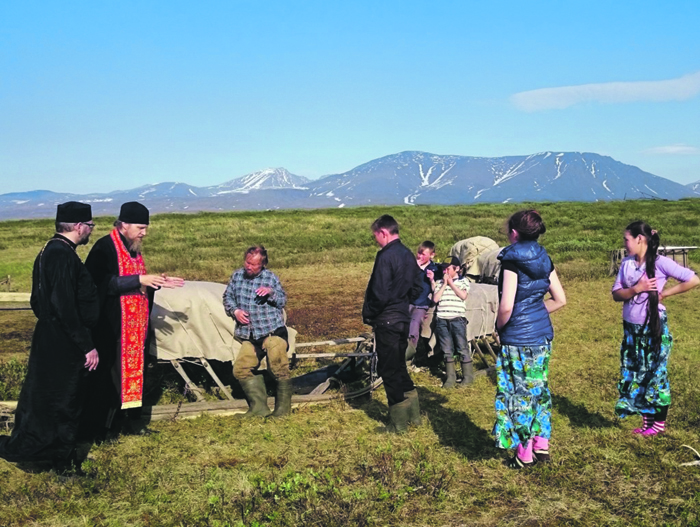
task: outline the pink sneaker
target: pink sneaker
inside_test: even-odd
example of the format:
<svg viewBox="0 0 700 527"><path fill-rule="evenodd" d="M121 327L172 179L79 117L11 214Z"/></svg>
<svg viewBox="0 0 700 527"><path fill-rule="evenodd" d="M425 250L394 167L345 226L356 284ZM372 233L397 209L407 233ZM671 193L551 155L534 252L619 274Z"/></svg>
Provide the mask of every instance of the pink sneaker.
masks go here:
<svg viewBox="0 0 700 527"><path fill-rule="evenodd" d="M642 426L633 430L633 434L644 434L647 430L651 429L654 424L654 418L645 414L642 415L643 421Z"/></svg>
<svg viewBox="0 0 700 527"><path fill-rule="evenodd" d="M644 431L640 434L644 437L648 437L658 435L665 433L665 422L656 421L651 427Z"/></svg>
<svg viewBox="0 0 700 527"><path fill-rule="evenodd" d="M648 437L663 434L664 432L663 430L659 431L655 429L653 427L643 431L641 434L644 437Z"/></svg>

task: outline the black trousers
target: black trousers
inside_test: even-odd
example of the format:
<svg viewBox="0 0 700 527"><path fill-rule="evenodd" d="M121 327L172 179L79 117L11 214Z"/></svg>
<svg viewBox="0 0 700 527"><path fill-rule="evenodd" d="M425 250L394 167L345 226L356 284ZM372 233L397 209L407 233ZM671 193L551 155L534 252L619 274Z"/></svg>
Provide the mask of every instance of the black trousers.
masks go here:
<svg viewBox="0 0 700 527"><path fill-rule="evenodd" d="M405 356L408 342L409 322L404 322L392 323L379 323L374 327L378 360L378 373L382 378L388 401L389 407L405 400L404 393L411 391L415 388L407 370Z"/></svg>

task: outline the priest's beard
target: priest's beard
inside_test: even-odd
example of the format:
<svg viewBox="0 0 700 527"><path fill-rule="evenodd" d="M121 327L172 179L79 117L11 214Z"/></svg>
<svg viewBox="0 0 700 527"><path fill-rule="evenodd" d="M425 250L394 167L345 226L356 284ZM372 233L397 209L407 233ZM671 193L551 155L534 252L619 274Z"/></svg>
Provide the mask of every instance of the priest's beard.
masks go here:
<svg viewBox="0 0 700 527"><path fill-rule="evenodd" d="M137 238L133 240L126 239L126 243L128 251L132 253L139 254L141 254L142 244L142 238Z"/></svg>
<svg viewBox="0 0 700 527"><path fill-rule="evenodd" d="M84 245L88 243L91 233L91 231L85 234L77 241L76 245L81 246L79 245Z"/></svg>

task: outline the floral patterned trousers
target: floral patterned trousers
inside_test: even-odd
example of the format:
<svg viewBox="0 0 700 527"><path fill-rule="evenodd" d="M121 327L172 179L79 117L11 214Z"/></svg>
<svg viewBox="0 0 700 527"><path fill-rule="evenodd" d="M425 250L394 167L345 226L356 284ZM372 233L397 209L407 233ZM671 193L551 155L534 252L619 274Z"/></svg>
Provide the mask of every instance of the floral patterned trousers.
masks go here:
<svg viewBox="0 0 700 527"><path fill-rule="evenodd" d="M510 449L526 442L536 436L549 439L551 435L551 396L548 385L548 370L552 347L551 341L546 344L527 346L502 345L496 366L497 370L497 390L495 400L496 421L492 432L498 448Z"/></svg>
<svg viewBox="0 0 700 527"><path fill-rule="evenodd" d="M621 377L618 387L620 396L615 407L616 414L621 418L636 414L655 414L660 407L668 407L671 402L671 393L667 367L672 347L673 339L668 329L667 317L664 311L660 316L661 330L661 342L660 349L654 351L648 326L624 321L623 326L624 334L620 352L621 370Z"/></svg>

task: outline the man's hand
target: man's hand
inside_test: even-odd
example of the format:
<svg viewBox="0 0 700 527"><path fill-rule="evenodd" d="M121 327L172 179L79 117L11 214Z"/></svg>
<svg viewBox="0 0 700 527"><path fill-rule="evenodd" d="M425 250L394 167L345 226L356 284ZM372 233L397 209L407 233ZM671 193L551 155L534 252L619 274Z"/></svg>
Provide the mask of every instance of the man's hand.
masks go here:
<svg viewBox="0 0 700 527"><path fill-rule="evenodd" d="M271 287L267 287L261 286L255 291L257 296L264 297L262 296L267 296L272 292L272 288Z"/></svg>
<svg viewBox="0 0 700 527"><path fill-rule="evenodd" d="M97 367L99 362L99 356L97 350L93 349L85 355L86 357L86 361L84 367L90 371L94 371Z"/></svg>
<svg viewBox="0 0 700 527"><path fill-rule="evenodd" d="M445 283L451 287L454 282L453 283L453 279L447 272L444 276Z"/></svg>
<svg viewBox="0 0 700 527"><path fill-rule="evenodd" d="M250 324L249 313L241 309L237 309L234 311L234 315L236 319L240 324L245 325Z"/></svg>
<svg viewBox="0 0 700 527"><path fill-rule="evenodd" d="M168 276L164 273L162 273L161 276L166 282L161 287L169 288L184 287L185 280L181 278Z"/></svg>
<svg viewBox="0 0 700 527"><path fill-rule="evenodd" d="M431 282L434 281L434 272L431 270L426 270L426 274L428 278Z"/></svg>

